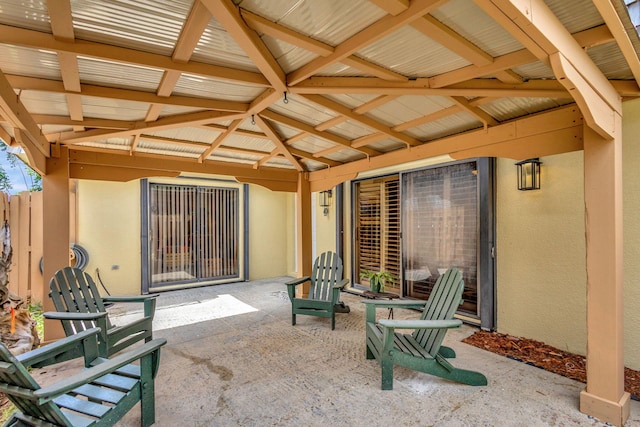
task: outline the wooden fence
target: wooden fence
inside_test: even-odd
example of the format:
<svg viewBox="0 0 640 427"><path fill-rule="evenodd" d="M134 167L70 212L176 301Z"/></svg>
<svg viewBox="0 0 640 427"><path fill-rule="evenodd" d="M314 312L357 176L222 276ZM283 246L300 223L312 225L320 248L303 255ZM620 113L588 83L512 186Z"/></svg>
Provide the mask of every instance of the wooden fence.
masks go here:
<svg viewBox="0 0 640 427"><path fill-rule="evenodd" d="M10 269L8 286L10 291L18 295L30 303L42 303L45 296L43 275L40 269L40 262L43 252L43 206L42 192L23 192L17 195L8 196L2 192L2 203L3 219L9 222L12 251L12 257Z"/></svg>

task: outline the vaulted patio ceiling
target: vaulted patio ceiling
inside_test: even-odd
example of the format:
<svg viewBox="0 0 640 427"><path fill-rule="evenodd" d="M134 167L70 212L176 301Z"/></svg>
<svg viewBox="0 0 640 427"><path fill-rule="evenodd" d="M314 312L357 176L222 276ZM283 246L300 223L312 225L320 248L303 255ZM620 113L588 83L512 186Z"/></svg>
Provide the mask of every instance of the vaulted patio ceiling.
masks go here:
<svg viewBox="0 0 640 427"><path fill-rule="evenodd" d="M597 95L597 101L615 110L615 98L639 96L640 63L637 54L640 41L622 0L553 0L549 1L491 0L284 0L278 1L182 0L166 2L144 1L55 0L29 2L4 0L0 8L0 138L10 145L21 144L35 169L46 175L47 158L57 157L62 146L69 149L71 178L127 180L143 176L197 172L229 175L278 190L295 191L299 172L308 172L312 191L352 178L361 171L444 154L459 158L489 155L519 158L582 150L583 118L597 133L608 134L607 124L594 121L574 102L576 78ZM547 32L530 23L531 3L543 15Z"/></svg>

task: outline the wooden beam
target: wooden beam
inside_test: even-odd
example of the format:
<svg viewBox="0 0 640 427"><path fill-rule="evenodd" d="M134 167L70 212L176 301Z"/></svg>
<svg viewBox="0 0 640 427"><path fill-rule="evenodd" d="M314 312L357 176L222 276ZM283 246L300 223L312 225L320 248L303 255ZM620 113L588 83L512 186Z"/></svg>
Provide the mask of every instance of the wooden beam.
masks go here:
<svg viewBox="0 0 640 427"><path fill-rule="evenodd" d="M462 111L461 105L454 105L449 107L436 111L432 113L409 121L396 126L393 129L400 132L414 127L417 127L426 123L432 122L451 115L456 114Z"/></svg>
<svg viewBox="0 0 640 427"><path fill-rule="evenodd" d="M474 0L482 9L497 21L536 56L540 60L548 64L550 55L560 52L575 69L579 71L583 78L604 101L619 114L621 114L619 96L608 80L587 54L550 9L542 0Z"/></svg>
<svg viewBox="0 0 640 427"><path fill-rule="evenodd" d="M231 120L243 117L243 115L226 112L214 111L206 111L208 112L192 113L164 117L153 122L146 122L142 121L136 122L132 128L121 130L108 130L100 129L90 130L83 132L67 132L56 135L56 140L65 144L73 144L117 137L127 137L146 132L189 126L195 126L209 123L217 121Z"/></svg>
<svg viewBox="0 0 640 427"><path fill-rule="evenodd" d="M287 78L289 85L295 85L315 74L319 71L329 66L346 58L359 50L363 47L372 43L384 37L441 5L447 0L413 0L410 5L409 8L395 16L389 15L383 18L336 46L333 53L325 57L319 57L289 74Z"/></svg>
<svg viewBox="0 0 640 427"><path fill-rule="evenodd" d="M464 97L454 96L449 98L452 100L465 111L475 117L487 126L494 126L498 124L497 120L479 108L471 105L469 101Z"/></svg>
<svg viewBox="0 0 640 427"><path fill-rule="evenodd" d="M22 130L23 137L21 143L26 151L33 157L39 156L50 157L50 148L49 143L42 133L38 126L22 103L2 71L0 71L0 113L13 127ZM39 155L32 151L37 151L41 154Z"/></svg>
<svg viewBox="0 0 640 427"><path fill-rule="evenodd" d="M280 153L292 164L294 168L300 172L306 171L305 169L291 153L288 148L283 142L280 137L270 124L266 122L263 118L259 115L255 117L255 121L261 129L270 139L274 144Z"/></svg>
<svg viewBox="0 0 640 427"><path fill-rule="evenodd" d="M124 89L94 85L82 84L81 87L82 96L87 96L147 103L190 107L214 110L246 112L249 106L247 103L243 103L232 101L210 99L198 97L178 96L159 96L153 93L129 89ZM15 75L7 75L7 78L11 85L17 89L42 91L60 93L75 94L66 90L63 83L59 81Z"/></svg>
<svg viewBox="0 0 640 427"><path fill-rule="evenodd" d="M551 64L556 75L561 84L563 84L572 95L585 117L586 123L595 131L604 138L615 139L616 110L611 107L594 89L562 54L558 52L550 56ZM621 101L618 96L618 103L620 104L617 108L621 109Z"/></svg>
<svg viewBox="0 0 640 427"><path fill-rule="evenodd" d="M201 163L210 156L212 152L222 145L227 138L233 134L233 133L245 119L241 118L233 121L225 131L216 137L216 138L207 149L206 148L197 160Z"/></svg>
<svg viewBox="0 0 640 427"><path fill-rule="evenodd" d="M613 35L637 83L640 83L640 62L638 55L615 7L611 0L594 0L593 2Z"/></svg>
<svg viewBox="0 0 640 427"><path fill-rule="evenodd" d="M163 177L177 177L181 173L178 171L163 171L148 169L141 169L125 168L113 166L107 166L80 164L71 164L69 167L70 179L81 179L96 180L116 182L126 182L137 179L162 176Z"/></svg>
<svg viewBox="0 0 640 427"><path fill-rule="evenodd" d="M52 35L38 31L19 28L6 25L0 25L0 39L4 43L36 49L50 50L56 52L66 52L113 62L124 63L164 70L172 70L206 77L218 80L222 80L260 86L268 86L269 82L261 74L257 73L197 62L180 63L167 56L101 43L78 39L73 42L56 40Z"/></svg>
<svg viewBox="0 0 640 427"><path fill-rule="evenodd" d="M314 127L270 110L266 110L261 113L262 117L307 133L336 144L341 145L345 148L351 148L351 141L329 132L315 130ZM363 147L354 150L359 151L368 156L380 155L380 152Z"/></svg>
<svg viewBox="0 0 640 427"><path fill-rule="evenodd" d="M237 43L247 54L269 82L273 88L280 92L285 92L287 87L285 74L269 50L254 30L250 29L243 20L238 8L231 0L200 0Z"/></svg>
<svg viewBox="0 0 640 427"><path fill-rule="evenodd" d="M365 125L377 131L385 134L410 146L421 144L421 141L407 135L397 132L377 121L367 116L355 114L347 107L328 98L318 95L303 95L304 98L312 102L330 109L354 121Z"/></svg>
<svg viewBox="0 0 640 427"><path fill-rule="evenodd" d="M582 115L575 104L550 111L530 116L484 129L472 131L457 135L436 140L414 147L397 150L377 156L352 162L326 170L310 172L310 181L313 188L314 182L332 179L334 183L343 182L358 173L368 170L394 166L417 160L445 155L456 156L456 153L465 153L470 150L501 143L506 143L515 139L523 141L530 141L535 137L543 138L551 132L556 132L574 128L582 125ZM576 144L570 144L565 148L572 149Z"/></svg>
<svg viewBox="0 0 640 427"><path fill-rule="evenodd" d="M381 95L353 109L352 111L357 114L363 114L381 106L398 98L398 96L390 95Z"/></svg>
<svg viewBox="0 0 640 427"><path fill-rule="evenodd" d="M145 169L157 171L176 171L231 176L241 178L262 179L286 182L297 182L297 172L292 169L262 167L260 171L255 171L251 165L242 165L208 160L203 163L199 163L196 158L168 158L164 156L137 152L134 156L130 156L128 150L115 153L106 153L78 150L72 147L69 151L69 164L108 166L138 169Z"/></svg>
<svg viewBox="0 0 640 427"><path fill-rule="evenodd" d="M435 96L457 96L502 98L503 97L536 97L559 98L571 98L563 86L554 80L532 80L519 84L507 84L491 79L476 79L441 88L430 88L430 79L418 79L406 82L392 82L374 78L358 77L312 77L288 89L293 93L300 95L343 94L347 93L358 94L414 95Z"/></svg>

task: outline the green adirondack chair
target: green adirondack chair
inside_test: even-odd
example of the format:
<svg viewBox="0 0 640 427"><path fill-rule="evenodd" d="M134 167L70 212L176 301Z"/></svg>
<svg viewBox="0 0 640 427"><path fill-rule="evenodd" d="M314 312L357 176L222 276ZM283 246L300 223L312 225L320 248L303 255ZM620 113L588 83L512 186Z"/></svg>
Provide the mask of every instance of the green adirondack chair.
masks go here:
<svg viewBox="0 0 640 427"><path fill-rule="evenodd" d="M362 301L366 306L366 359L377 359L381 366L382 374L382 390L389 390L393 389L393 366L397 365L462 383L476 386L487 385L487 379L482 373L456 368L444 358L455 358L455 351L441 344L448 329L460 327L462 322L453 316L461 302L464 285L462 273L453 267L439 277L427 301L395 300L391 301L379 300L366 300ZM376 308L405 308L424 309L420 320L380 320L376 323ZM409 329L414 330L412 334L397 333L396 329Z"/></svg>
<svg viewBox="0 0 640 427"><path fill-rule="evenodd" d="M44 318L61 320L66 336L71 336L79 332L96 327L100 328L99 348L101 357L108 357L141 340L150 341L152 337L152 323L155 312L157 294L137 296L109 297L101 297L95 283L90 275L77 268L65 267L56 272L50 283L50 291L49 295L53 301L56 312L44 312ZM105 303L143 303L143 317L125 325L115 326L111 323L105 307Z"/></svg>
<svg viewBox="0 0 640 427"><path fill-rule="evenodd" d="M14 403L18 410L4 425L9 426L112 426L128 412L137 402L141 402L141 426L149 426L155 422L154 381L159 365L160 347L166 344L166 339L157 339L110 359L99 358L97 340L99 329L94 328L24 354L14 357L4 345L0 343L0 390ZM41 388L29 372L29 368L47 366L74 357L79 354L83 355L86 368L53 384ZM132 365L133 361L140 361L139 365Z"/></svg>
<svg viewBox="0 0 640 427"><path fill-rule="evenodd" d="M314 263L311 276L307 276L287 283L288 292L292 305L292 325L296 325L296 315L299 314L329 318L331 318L331 329L335 330L335 316L336 310L341 310L344 306L339 301L339 295L341 290L348 284L349 280L342 278L343 270L343 266L341 258L331 251L323 253L317 257ZM306 282L310 282L309 294L307 298L296 298L296 286Z"/></svg>

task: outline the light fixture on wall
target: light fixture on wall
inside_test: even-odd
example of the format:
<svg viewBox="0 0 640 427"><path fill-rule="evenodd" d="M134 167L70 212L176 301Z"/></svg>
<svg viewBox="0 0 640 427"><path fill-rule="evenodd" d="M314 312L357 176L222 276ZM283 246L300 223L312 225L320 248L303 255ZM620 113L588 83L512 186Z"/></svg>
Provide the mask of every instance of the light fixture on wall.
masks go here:
<svg viewBox="0 0 640 427"><path fill-rule="evenodd" d="M518 189L523 191L540 189L540 167L541 163L538 158L531 158L516 163L517 169L517 179Z"/></svg>
<svg viewBox="0 0 640 427"><path fill-rule="evenodd" d="M324 190L326 191L321 191L319 194L319 202L320 206L324 208L322 213L326 216L327 216L329 212L329 207L331 203L332 194L332 190Z"/></svg>

